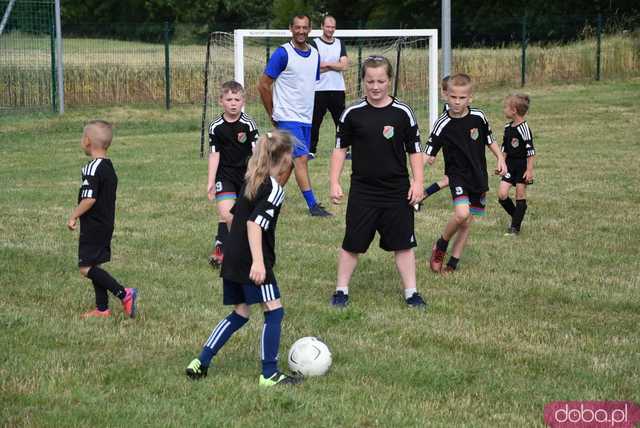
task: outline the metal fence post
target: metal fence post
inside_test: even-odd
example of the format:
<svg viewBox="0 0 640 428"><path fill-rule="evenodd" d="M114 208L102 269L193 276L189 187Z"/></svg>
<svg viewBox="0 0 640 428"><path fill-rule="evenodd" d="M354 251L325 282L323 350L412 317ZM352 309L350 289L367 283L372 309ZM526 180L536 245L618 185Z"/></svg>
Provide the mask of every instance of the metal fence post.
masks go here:
<svg viewBox="0 0 640 428"><path fill-rule="evenodd" d="M267 64L269 60L270 56L270 42L271 40L268 36L266 39L266 48L265 53L266 59L265 64ZM267 21L266 29L270 29L270 25Z"/></svg>
<svg viewBox="0 0 640 428"><path fill-rule="evenodd" d="M598 13L597 20L597 40L596 63L596 81L600 81L601 77L601 50L602 28L602 15Z"/></svg>
<svg viewBox="0 0 640 428"><path fill-rule="evenodd" d="M526 13L522 19L522 30L521 53L521 87L524 87L526 82L526 60L527 38L527 18Z"/></svg>
<svg viewBox="0 0 640 428"><path fill-rule="evenodd" d="M357 83L357 93L359 98L362 94L361 90L362 82L361 71L360 71L362 67L362 45L361 38L358 38L358 63L357 74L358 78ZM358 21L358 29L362 29L363 28L362 21Z"/></svg>
<svg viewBox="0 0 640 428"><path fill-rule="evenodd" d="M55 34L55 22L52 22L51 27L50 47L51 57L51 96L52 112L55 113L57 112L57 92L56 69L56 57Z"/></svg>
<svg viewBox="0 0 640 428"><path fill-rule="evenodd" d="M54 13L55 30L56 70L57 93L58 99L58 114L64 114L65 107L64 96L64 87L63 54L61 20L61 9L60 0L55 0Z"/></svg>
<svg viewBox="0 0 640 428"><path fill-rule="evenodd" d="M168 20L166 20L164 28L164 36L165 70L165 99L166 109L169 110L171 105L171 87L170 64L169 50L170 34L170 24Z"/></svg>
<svg viewBox="0 0 640 428"><path fill-rule="evenodd" d="M451 0L443 0L441 3L441 42L443 62L442 67L442 76L449 76L451 73L452 58L451 37Z"/></svg>

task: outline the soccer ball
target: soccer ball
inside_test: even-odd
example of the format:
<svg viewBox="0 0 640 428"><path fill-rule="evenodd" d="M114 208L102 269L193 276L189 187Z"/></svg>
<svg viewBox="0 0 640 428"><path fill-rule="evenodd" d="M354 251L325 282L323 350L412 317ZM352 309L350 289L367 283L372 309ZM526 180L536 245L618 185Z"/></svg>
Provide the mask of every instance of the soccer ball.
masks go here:
<svg viewBox="0 0 640 428"><path fill-rule="evenodd" d="M288 362L290 370L294 373L304 376L320 376L326 374L332 363L332 356L328 346L316 337L303 337L295 342L291 347L288 354Z"/></svg>

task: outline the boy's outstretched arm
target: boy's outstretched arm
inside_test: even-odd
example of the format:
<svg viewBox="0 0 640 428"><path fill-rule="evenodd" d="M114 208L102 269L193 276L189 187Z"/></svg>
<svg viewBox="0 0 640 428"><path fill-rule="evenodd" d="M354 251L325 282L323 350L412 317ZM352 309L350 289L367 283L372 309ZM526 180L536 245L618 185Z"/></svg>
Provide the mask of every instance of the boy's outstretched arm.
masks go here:
<svg viewBox="0 0 640 428"><path fill-rule="evenodd" d="M429 138L424 150L424 162L431 166L435 161L435 159L442 146L442 143L439 137L433 133L432 133Z"/></svg>
<svg viewBox="0 0 640 428"><path fill-rule="evenodd" d="M424 154L424 160L427 165L432 166L435 161L436 157L435 156L431 156Z"/></svg>
<svg viewBox="0 0 640 428"><path fill-rule="evenodd" d="M256 223L252 221L247 221L247 230L248 238L252 259L252 263L249 278L257 285L262 285L266 278L266 270L264 262L262 247L262 228Z"/></svg>
<svg viewBox="0 0 640 428"><path fill-rule="evenodd" d="M507 173L507 169L505 161L502 153L500 149L496 143L493 143L488 145L489 150L493 153L497 160L496 173L498 175L503 176Z"/></svg>
<svg viewBox="0 0 640 428"><path fill-rule="evenodd" d="M96 200L95 198L86 198L82 199L75 209L74 209L67 222L67 226L69 230L75 230L77 227L77 219L90 210L93 205L95 204Z"/></svg>

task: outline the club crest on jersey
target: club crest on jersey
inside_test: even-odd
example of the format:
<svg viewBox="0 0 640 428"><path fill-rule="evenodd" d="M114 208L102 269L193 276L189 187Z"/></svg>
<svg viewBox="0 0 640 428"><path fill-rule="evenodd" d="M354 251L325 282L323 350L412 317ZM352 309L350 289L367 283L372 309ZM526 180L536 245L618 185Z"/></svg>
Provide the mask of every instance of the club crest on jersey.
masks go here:
<svg viewBox="0 0 640 428"><path fill-rule="evenodd" d="M394 134L394 127L389 125L383 127L383 135L386 139L390 139L393 138Z"/></svg>
<svg viewBox="0 0 640 428"><path fill-rule="evenodd" d="M470 136L472 140L477 140L479 136L479 132L478 128L472 128L470 131Z"/></svg>
<svg viewBox="0 0 640 428"><path fill-rule="evenodd" d="M512 138L511 143L511 144L513 148L517 148L519 146L519 142L518 138Z"/></svg>
<svg viewBox="0 0 640 428"><path fill-rule="evenodd" d="M247 136L245 132L241 132L237 134L237 138L238 142L243 143L245 143L247 139Z"/></svg>

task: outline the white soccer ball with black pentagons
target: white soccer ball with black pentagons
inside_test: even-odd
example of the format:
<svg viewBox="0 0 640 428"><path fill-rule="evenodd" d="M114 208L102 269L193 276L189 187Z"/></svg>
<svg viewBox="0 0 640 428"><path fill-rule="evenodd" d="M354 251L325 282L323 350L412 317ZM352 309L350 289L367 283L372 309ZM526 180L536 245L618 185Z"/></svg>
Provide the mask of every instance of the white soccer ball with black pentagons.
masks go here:
<svg viewBox="0 0 640 428"><path fill-rule="evenodd" d="M332 355L327 345L316 337L303 337L295 342L291 347L288 354L288 361L289 367L292 372L306 377L313 376L320 376L325 374L329 369L332 363Z"/></svg>

